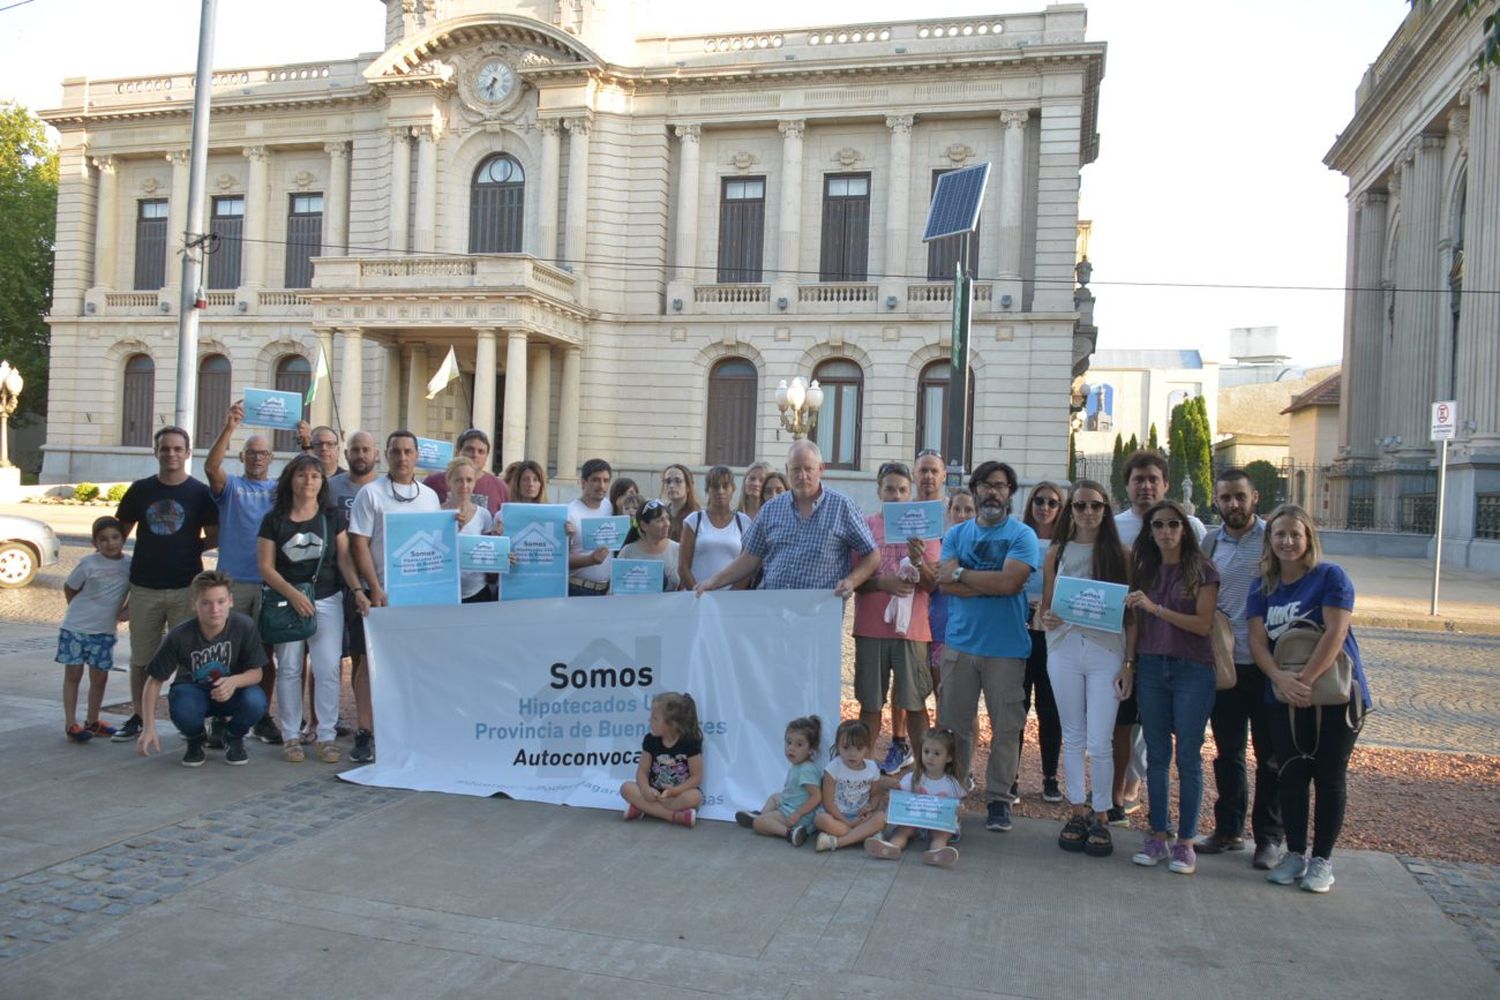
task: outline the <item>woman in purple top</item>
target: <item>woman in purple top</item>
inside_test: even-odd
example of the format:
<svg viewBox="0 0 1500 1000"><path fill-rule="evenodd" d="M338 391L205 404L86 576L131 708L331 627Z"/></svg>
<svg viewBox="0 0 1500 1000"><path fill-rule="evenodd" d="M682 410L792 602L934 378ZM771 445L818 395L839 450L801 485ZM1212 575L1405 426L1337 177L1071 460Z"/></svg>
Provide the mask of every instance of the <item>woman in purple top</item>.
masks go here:
<svg viewBox="0 0 1500 1000"><path fill-rule="evenodd" d="M1135 683L1139 715L1147 747L1150 835L1132 861L1150 867L1170 858L1169 871L1191 875L1197 865L1193 846L1202 798L1201 746L1215 697L1215 678L1210 637L1220 578L1211 561L1204 556L1185 511L1174 501L1160 501L1147 511L1133 548L1131 581L1134 589L1126 596L1126 607L1139 617L1133 643L1128 634L1124 671L1136 670ZM1169 847L1169 776L1175 735L1179 794L1177 841Z"/></svg>

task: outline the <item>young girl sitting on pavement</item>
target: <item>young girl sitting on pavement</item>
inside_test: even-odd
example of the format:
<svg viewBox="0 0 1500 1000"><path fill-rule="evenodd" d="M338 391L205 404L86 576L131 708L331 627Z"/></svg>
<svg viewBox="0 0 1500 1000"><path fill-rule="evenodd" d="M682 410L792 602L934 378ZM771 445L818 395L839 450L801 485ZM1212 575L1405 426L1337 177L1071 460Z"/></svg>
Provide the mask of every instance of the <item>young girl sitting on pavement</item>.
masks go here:
<svg viewBox="0 0 1500 1000"><path fill-rule="evenodd" d="M894 775L880 780L883 787L895 787L905 792L962 800L964 792L957 775L957 743L955 734L950 729L940 728L926 731L919 749L918 766L897 780ZM900 826L888 838L873 836L864 842L867 853L877 859L898 860L906 845L920 833L916 827ZM924 863L946 868L953 866L958 859L958 850L949 844L957 836L944 831L922 831L930 840L930 848L922 854Z"/></svg>
<svg viewBox="0 0 1500 1000"><path fill-rule="evenodd" d="M697 809L702 803L703 758L702 754L703 736L698 720L694 699L687 693L668 693L658 694L652 699L648 734L643 738L642 752L636 778L622 785L620 791L627 804L623 816L628 821L647 815L690 828L695 825Z"/></svg>
<svg viewBox="0 0 1500 1000"><path fill-rule="evenodd" d="M875 761L868 758L872 748L869 728L861 719L843 721L836 730L835 741L836 753L825 768L821 785L822 808L815 815L814 823L819 832L816 841L816 851L831 851L863 842L883 829L886 817L878 808L881 790L878 786L881 772Z"/></svg>
<svg viewBox="0 0 1500 1000"><path fill-rule="evenodd" d="M759 835L785 838L795 847L803 846L814 827L815 815L822 801L822 777L814 760L821 744L822 723L819 717L815 715L791 720L785 731L785 757L791 764L783 791L770 795L760 811L743 810L736 813L736 821L742 826L754 829Z"/></svg>
<svg viewBox="0 0 1500 1000"><path fill-rule="evenodd" d="M64 592L68 605L61 625L56 662L65 664L64 701L66 736L77 743L86 742L93 737L111 738L116 730L98 718L113 659L113 651L129 588L130 559L123 555L124 538L119 520L106 516L94 520L91 533L95 552L85 556L64 581ZM85 724L79 725L76 720L76 703L85 665L90 677Z"/></svg>

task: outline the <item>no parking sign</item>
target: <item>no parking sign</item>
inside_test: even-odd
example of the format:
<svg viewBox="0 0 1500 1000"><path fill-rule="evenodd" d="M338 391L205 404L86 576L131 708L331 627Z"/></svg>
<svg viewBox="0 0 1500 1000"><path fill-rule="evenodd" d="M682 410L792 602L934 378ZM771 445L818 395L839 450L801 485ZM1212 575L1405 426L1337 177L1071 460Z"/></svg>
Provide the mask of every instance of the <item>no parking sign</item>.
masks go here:
<svg viewBox="0 0 1500 1000"><path fill-rule="evenodd" d="M1455 439L1457 424L1457 414L1456 401L1440 401L1432 404L1431 411L1431 420L1430 441L1435 442Z"/></svg>

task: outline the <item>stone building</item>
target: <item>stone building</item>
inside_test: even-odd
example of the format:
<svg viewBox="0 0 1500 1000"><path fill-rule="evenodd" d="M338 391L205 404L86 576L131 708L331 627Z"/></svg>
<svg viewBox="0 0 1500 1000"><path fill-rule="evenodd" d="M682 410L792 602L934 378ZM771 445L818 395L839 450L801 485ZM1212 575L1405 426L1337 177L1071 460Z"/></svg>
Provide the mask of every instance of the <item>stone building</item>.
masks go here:
<svg viewBox="0 0 1500 1000"><path fill-rule="evenodd" d="M1144 445L1154 424L1163 449L1167 445L1171 410L1188 398L1204 395L1208 410L1210 431L1215 433L1219 423L1219 363L1205 360L1197 349L1123 349L1095 351L1080 389L1084 402L1075 417L1077 453L1082 456L1103 460L1107 469L1116 434L1127 440L1133 435Z"/></svg>
<svg viewBox="0 0 1500 1000"><path fill-rule="evenodd" d="M1500 293L1500 71L1475 68L1482 45L1482 17L1463 15L1458 3L1416 4L1358 85L1355 115L1324 159L1349 180L1346 320L1340 402L1340 448L1332 483L1332 523L1352 528L1429 533L1434 526L1434 447L1429 441L1430 406L1437 400L1457 400L1460 427L1450 453L1445 555L1471 567L1500 568Z"/></svg>
<svg viewBox="0 0 1500 1000"><path fill-rule="evenodd" d="M207 439L244 386L303 388L321 347L334 374L309 415L315 421L448 438L470 424L492 431L499 462L535 457L571 480L581 459L604 454L624 470L655 470L668 461L738 465L785 454L773 387L794 375L820 379L827 391L816 436L831 464L850 479L943 440L955 243L923 245L920 230L937 175L986 160L993 165L978 237L966 252L977 279L972 339L973 454L1005 456L1027 477L1059 473L1066 458L1070 381L1093 341L1075 337L1075 248L1080 170L1097 155L1096 108L1106 46L1086 40L1083 5L1050 5L1043 12L679 37L637 37L632 5L524 0L386 0L386 50L379 55L215 72L205 220L185 219L192 74L65 82L62 106L44 115L62 134L46 481L115 480L148 470L147 443L173 412L179 259L184 230L218 235L218 249L205 261L197 439ZM462 380L429 402L425 386L452 345L461 361Z"/></svg>

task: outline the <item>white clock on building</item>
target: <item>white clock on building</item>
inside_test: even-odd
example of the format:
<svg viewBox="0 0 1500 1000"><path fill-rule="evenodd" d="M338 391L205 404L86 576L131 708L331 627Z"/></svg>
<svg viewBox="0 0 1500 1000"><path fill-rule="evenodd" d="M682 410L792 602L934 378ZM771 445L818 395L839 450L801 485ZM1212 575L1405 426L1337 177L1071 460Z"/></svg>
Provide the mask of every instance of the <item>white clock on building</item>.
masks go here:
<svg viewBox="0 0 1500 1000"><path fill-rule="evenodd" d="M512 68L501 59L492 59L483 64L476 73L474 87L477 96L483 101L490 104L498 104L504 102L515 90L516 76Z"/></svg>

